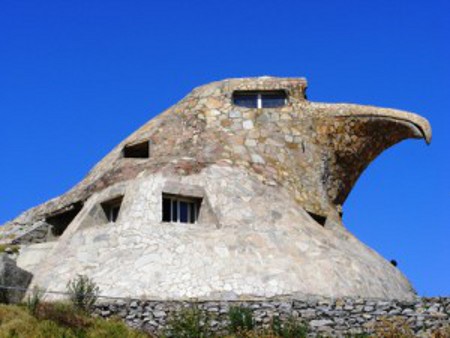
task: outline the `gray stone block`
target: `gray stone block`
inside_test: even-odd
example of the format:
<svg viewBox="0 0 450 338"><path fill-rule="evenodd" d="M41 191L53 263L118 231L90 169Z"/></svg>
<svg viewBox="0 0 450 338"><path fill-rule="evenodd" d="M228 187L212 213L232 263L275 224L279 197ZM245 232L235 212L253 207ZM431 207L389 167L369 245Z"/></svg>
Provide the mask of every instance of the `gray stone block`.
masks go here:
<svg viewBox="0 0 450 338"><path fill-rule="evenodd" d="M17 266L15 261L10 258L5 254L0 254L0 286L3 288L0 288L0 302L10 304L19 303L24 296L27 288L33 276L30 272L24 270L18 267Z"/></svg>

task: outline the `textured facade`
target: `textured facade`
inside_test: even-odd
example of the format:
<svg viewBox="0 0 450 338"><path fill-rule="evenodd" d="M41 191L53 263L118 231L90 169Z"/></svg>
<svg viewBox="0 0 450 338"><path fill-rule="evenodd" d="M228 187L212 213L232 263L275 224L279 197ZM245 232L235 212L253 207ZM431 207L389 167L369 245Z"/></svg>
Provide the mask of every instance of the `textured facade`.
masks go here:
<svg viewBox="0 0 450 338"><path fill-rule="evenodd" d="M359 176L372 160L385 149L407 138L421 138L431 142L431 128L426 120L414 114L396 110L359 105L314 103L306 99L306 79L261 77L216 82L195 89L181 101L150 121L122 142L91 170L85 179L65 194L26 212L3 228L3 239L25 244L45 242L24 247L18 262L34 273L33 284L53 290L64 290L67 281L79 272L93 277L107 295L169 299L201 298L210 299L239 299L288 295L319 295L331 297L351 296L410 299L414 294L410 284L398 269L360 242L346 230L341 221L342 205ZM264 95L275 100L264 105ZM252 107L254 96L259 102Z"/></svg>

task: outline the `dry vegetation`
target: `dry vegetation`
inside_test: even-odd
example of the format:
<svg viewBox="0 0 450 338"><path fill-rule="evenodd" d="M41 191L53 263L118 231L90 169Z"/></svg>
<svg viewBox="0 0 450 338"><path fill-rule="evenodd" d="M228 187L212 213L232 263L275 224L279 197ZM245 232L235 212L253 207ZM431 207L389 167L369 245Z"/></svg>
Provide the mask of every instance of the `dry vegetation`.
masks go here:
<svg viewBox="0 0 450 338"><path fill-rule="evenodd" d="M0 338L58 338L62 337L69 338L125 338L129 337L138 338L153 337L145 333L134 330L128 327L119 319L108 319L94 318L85 312L78 310L70 303L49 303L41 302L37 306L32 313L27 305L6 305L0 304ZM284 326L273 325L270 329L262 330L255 327L245 316L245 312L240 312L236 310L228 328L229 334L216 335L207 328L208 319L197 312L184 312L170 321L170 330L161 333L161 337L191 338L221 337L228 338L289 338L306 337L307 331L303 324L291 322ZM354 337L410 338L415 336L410 328L401 320L396 320L392 318L380 321L375 328L375 333L371 335L358 335ZM445 328L430 335L431 338L450 338L450 328Z"/></svg>
<svg viewBox="0 0 450 338"><path fill-rule="evenodd" d="M25 306L6 305L0 304L0 338L20 338L24 337L42 338L63 337L68 338L95 337L122 338L131 337L142 338L151 336L144 333L133 330L127 327L124 323L119 320L106 320L97 318L93 318L88 315L78 311L71 304L57 303L39 303L33 316Z"/></svg>

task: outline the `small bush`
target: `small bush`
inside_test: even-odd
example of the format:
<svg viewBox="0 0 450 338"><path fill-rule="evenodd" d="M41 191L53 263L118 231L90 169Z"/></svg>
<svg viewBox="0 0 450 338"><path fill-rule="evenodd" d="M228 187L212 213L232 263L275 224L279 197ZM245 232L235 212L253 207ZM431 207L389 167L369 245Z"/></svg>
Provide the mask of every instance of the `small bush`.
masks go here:
<svg viewBox="0 0 450 338"><path fill-rule="evenodd" d="M271 327L273 334L279 337L286 338L300 338L307 337L308 329L307 325L306 325L298 319L297 319L292 316L290 316L286 321L282 322L279 317L275 317L272 319L272 323Z"/></svg>
<svg viewBox="0 0 450 338"><path fill-rule="evenodd" d="M383 317L378 321L374 324L374 333L376 337L391 338L411 338L415 337L414 333L410 326L408 325L407 321L404 317L398 316L394 316L392 317Z"/></svg>
<svg viewBox="0 0 450 338"><path fill-rule="evenodd" d="M30 296L29 294L27 298L26 305L28 310L31 315L35 315L35 314L40 303L43 295L42 291L40 291L38 287L36 286L35 285Z"/></svg>
<svg viewBox="0 0 450 338"><path fill-rule="evenodd" d="M210 329L209 323L209 319L204 312L203 312L196 307L191 308L187 308L182 310L177 313L169 320L167 328L164 332L164 337L189 338L199 338L212 337L213 335Z"/></svg>
<svg viewBox="0 0 450 338"><path fill-rule="evenodd" d="M94 305L98 297L99 289L93 280L84 275L78 275L75 279L69 281L67 285L68 290L70 299L72 303L77 309L82 311L88 313L92 312Z"/></svg>
<svg viewBox="0 0 450 338"><path fill-rule="evenodd" d="M238 334L246 331L250 331L254 329L254 322L251 309L240 307L231 307L228 314L230 323L229 326L229 331L232 333Z"/></svg>
<svg viewBox="0 0 450 338"><path fill-rule="evenodd" d="M450 325L447 325L433 332L432 331L431 337L434 338L446 338L450 337Z"/></svg>

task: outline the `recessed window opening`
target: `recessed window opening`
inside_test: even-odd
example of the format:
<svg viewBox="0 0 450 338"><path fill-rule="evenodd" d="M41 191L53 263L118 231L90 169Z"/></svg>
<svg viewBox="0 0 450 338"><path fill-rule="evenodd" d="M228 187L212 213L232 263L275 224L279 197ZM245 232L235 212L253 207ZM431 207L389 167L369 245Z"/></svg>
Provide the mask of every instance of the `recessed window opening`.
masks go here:
<svg viewBox="0 0 450 338"><path fill-rule="evenodd" d="M149 158L150 154L150 143L149 141L146 141L130 145L126 145L123 149L123 157L128 158Z"/></svg>
<svg viewBox="0 0 450 338"><path fill-rule="evenodd" d="M113 223L117 221L120 211L121 203L122 205L123 196L120 196L102 203L101 204L103 210L108 221L108 222Z"/></svg>
<svg viewBox="0 0 450 338"><path fill-rule="evenodd" d="M287 102L287 96L285 91L279 90L281 91L237 91L233 93L233 103L238 106L249 108L275 108L284 106Z"/></svg>
<svg viewBox="0 0 450 338"><path fill-rule="evenodd" d="M57 237L61 236L69 225L78 214L81 210L83 206L83 202L76 202L68 207L65 211L58 212L53 215L46 218L45 222L51 225L51 232L53 236Z"/></svg>
<svg viewBox="0 0 450 338"><path fill-rule="evenodd" d="M178 195L166 194L163 193L162 200L162 222L187 223L196 223L199 215L202 199L197 197L182 196Z"/></svg>
<svg viewBox="0 0 450 338"><path fill-rule="evenodd" d="M325 225L327 218L327 217L312 213L313 212L308 212L309 215L318 223L323 226Z"/></svg>

